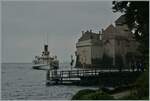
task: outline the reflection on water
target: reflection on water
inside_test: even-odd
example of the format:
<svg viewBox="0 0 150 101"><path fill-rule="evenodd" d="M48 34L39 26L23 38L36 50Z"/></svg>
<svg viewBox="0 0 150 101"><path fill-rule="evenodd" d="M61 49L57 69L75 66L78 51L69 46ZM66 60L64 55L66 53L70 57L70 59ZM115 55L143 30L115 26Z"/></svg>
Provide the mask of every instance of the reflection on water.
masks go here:
<svg viewBox="0 0 150 101"><path fill-rule="evenodd" d="M49 86L50 87L45 86L46 76L46 71L38 70L33 70L31 66L31 64L2 64L2 77L1 75L2 83L2 99L5 100L15 100L19 99L38 100L64 100L71 99L71 98L78 90L89 88L89 87L73 86L63 86L65 85ZM69 64L61 64L60 67L61 71L63 69L69 69ZM96 87L90 87L91 89L96 89Z"/></svg>

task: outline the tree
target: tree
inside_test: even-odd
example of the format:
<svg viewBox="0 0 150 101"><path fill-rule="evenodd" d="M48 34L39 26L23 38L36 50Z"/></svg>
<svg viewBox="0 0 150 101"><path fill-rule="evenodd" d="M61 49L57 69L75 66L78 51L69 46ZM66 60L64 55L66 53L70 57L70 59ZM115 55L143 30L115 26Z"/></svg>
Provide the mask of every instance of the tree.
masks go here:
<svg viewBox="0 0 150 101"><path fill-rule="evenodd" d="M149 66L148 62L149 58L149 1L114 1L112 2L113 6L113 8L112 6L114 12L120 12L124 13L126 21L125 23L126 23L131 31L134 30L134 33L135 39L141 43L139 47L139 50L143 55L144 62L146 62L146 65L144 65L148 68ZM138 92L136 96L140 97L137 99L148 99L149 95L149 90L148 92L149 84L149 71L147 70L148 71L144 72L143 73L138 79L136 83L137 87L137 88L133 89ZM134 98L134 96L130 96L130 98L131 100L131 97Z"/></svg>
<svg viewBox="0 0 150 101"><path fill-rule="evenodd" d="M142 53L144 61L148 63L149 47L149 2L147 1L113 1L112 3L113 5L112 10L113 8L113 12L120 12L124 14L125 16L126 22L125 22L128 26L131 31L133 31L134 35L136 40L140 42L139 51Z"/></svg>

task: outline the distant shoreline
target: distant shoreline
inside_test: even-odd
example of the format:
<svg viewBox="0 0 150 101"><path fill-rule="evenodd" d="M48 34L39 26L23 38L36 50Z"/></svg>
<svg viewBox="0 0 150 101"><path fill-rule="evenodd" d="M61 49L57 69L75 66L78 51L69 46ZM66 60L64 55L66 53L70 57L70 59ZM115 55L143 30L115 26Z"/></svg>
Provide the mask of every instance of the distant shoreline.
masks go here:
<svg viewBox="0 0 150 101"><path fill-rule="evenodd" d="M19 62L21 63L17 62L10 62L6 63L8 62L4 62L0 64L33 64L31 63L27 63L25 62L23 63Z"/></svg>

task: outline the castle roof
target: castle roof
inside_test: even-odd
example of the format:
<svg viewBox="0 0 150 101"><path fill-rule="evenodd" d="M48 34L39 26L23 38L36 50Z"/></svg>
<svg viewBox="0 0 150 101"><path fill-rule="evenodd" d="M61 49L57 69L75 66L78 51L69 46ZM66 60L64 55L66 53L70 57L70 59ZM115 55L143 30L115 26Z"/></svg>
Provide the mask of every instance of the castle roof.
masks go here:
<svg viewBox="0 0 150 101"><path fill-rule="evenodd" d="M125 16L126 15L121 15L115 22L116 25L121 24L125 24L126 21Z"/></svg>
<svg viewBox="0 0 150 101"><path fill-rule="evenodd" d="M99 39L99 34L94 33L89 31L84 32L86 33L82 33L82 35L80 39L79 40L79 41L83 41L91 39Z"/></svg>
<svg viewBox="0 0 150 101"><path fill-rule="evenodd" d="M112 24L108 26L104 31L104 33L116 33L116 29Z"/></svg>

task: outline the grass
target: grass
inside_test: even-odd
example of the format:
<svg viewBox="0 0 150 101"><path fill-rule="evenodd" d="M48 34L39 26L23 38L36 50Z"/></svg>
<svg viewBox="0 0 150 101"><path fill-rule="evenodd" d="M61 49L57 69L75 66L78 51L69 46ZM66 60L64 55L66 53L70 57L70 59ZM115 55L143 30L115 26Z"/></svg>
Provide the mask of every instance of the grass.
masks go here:
<svg viewBox="0 0 150 101"><path fill-rule="evenodd" d="M103 89L100 90L102 91L98 90L93 90L87 89L79 91L76 95L73 96L72 100L114 100L114 97L110 95L113 94L121 92L124 92L126 90L130 90L131 94L130 92L130 95L127 95L122 97L118 99L115 100L148 100L149 98L149 74L148 70L144 72L143 72L141 76L132 84L131 85L123 86L118 87L113 90Z"/></svg>
<svg viewBox="0 0 150 101"><path fill-rule="evenodd" d="M102 91L96 91L96 92L85 95L82 96L80 100L114 100L114 97Z"/></svg>
<svg viewBox="0 0 150 101"><path fill-rule="evenodd" d="M81 90L72 97L72 100L77 100L81 99L83 95L87 95L91 93L94 93L95 91L96 90L87 89L83 89L85 90Z"/></svg>
<svg viewBox="0 0 150 101"><path fill-rule="evenodd" d="M110 95L102 91L96 90L84 89L86 90L80 90L77 94L73 96L72 100L100 100L98 99L105 100L110 100L114 99L113 96Z"/></svg>

